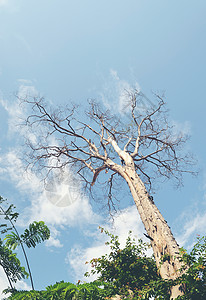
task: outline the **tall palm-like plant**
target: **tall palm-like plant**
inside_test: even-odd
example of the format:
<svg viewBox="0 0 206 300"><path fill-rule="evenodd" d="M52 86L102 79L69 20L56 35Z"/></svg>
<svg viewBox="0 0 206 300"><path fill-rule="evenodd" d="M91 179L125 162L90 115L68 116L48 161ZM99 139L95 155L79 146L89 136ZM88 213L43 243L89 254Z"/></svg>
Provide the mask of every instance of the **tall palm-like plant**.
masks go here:
<svg viewBox="0 0 206 300"><path fill-rule="evenodd" d="M17 212L12 212L15 207L12 203L6 210L0 205L0 215L2 215L7 222L11 223L9 228L7 223L0 225L1 230L0 233L4 234L9 231L12 231L5 236L5 246L9 249L15 250L19 245L23 252L27 266L31 282L32 289L34 290L34 286L33 279L31 272L31 270L26 252L24 247L24 243L28 248L32 247L35 248L37 244L50 238L50 231L43 221L36 222L36 221L30 224L28 229L25 229L24 233L20 235L17 230L16 226L14 225L19 215ZM0 196L0 204L2 204L7 201Z"/></svg>

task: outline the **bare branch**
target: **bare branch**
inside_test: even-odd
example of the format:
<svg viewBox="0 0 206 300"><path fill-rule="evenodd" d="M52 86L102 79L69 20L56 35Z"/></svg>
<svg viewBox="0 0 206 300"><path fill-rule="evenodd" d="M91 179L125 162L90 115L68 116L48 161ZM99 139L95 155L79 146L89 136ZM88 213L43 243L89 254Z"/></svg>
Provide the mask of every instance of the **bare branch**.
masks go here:
<svg viewBox="0 0 206 300"><path fill-rule="evenodd" d="M35 141L29 140L27 143L31 151L28 158L33 166L38 166L44 169L61 168L67 165L72 166L84 182L87 187L92 186L96 183L101 171L111 169L117 173L120 167L131 167L140 172L142 180L151 188L153 179L162 176L166 178L172 178L181 181L183 172L194 173L190 169L194 162L190 158L181 148L187 140L188 137L174 132L167 119L167 111L163 99L157 95L156 96L159 101L156 105L151 105L147 100L147 104L143 106L144 95L136 92L128 95L130 103L130 110L127 109L126 114L121 116L121 120L114 114L109 111L102 108L94 101L89 101L89 109L85 114L81 113L81 117L76 107L61 108L54 110L48 108L43 99L24 99L24 101L31 106L32 112L26 120L25 124L32 131L37 133Z"/></svg>

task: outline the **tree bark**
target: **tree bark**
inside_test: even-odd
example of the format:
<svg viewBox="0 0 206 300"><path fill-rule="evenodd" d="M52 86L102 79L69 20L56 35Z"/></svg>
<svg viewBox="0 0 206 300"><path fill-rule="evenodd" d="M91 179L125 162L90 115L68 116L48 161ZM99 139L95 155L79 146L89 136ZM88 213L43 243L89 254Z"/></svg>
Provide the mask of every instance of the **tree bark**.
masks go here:
<svg viewBox="0 0 206 300"><path fill-rule="evenodd" d="M125 152L121 152L121 156L125 162L125 166L121 166L113 162L108 160L107 163L109 168L119 173L126 181L128 185L134 200L136 206L147 233L148 237L150 238L157 266L159 269L160 274L163 279L170 279L174 280L180 275L179 271L182 265L177 258L179 254L179 247L167 223L154 203L146 189L143 183L135 170L134 162L132 158L129 154ZM171 292L170 299L176 299L180 295L185 294L180 290L180 286L175 286L171 288ZM162 263L161 262L164 255L167 259Z"/></svg>
<svg viewBox="0 0 206 300"><path fill-rule="evenodd" d="M179 271L182 266L178 259L174 260L179 254L179 247L168 225L158 209L154 203L150 198L148 193L144 185L139 177L135 171L129 168L125 168L124 177L127 182L131 192L142 221L147 232L147 234L150 238L153 250L157 265L160 271L160 274L163 279L176 279L180 275ZM174 299L183 294L179 289L180 288L176 286L171 289L171 299ZM161 259L165 255L168 259L161 265Z"/></svg>

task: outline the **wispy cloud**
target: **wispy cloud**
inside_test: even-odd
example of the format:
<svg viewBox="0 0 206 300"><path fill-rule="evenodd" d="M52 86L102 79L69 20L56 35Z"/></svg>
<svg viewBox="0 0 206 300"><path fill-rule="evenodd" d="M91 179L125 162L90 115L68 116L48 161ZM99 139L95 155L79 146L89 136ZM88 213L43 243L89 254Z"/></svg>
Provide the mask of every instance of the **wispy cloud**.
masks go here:
<svg viewBox="0 0 206 300"><path fill-rule="evenodd" d="M192 246L197 242L197 237L198 235L202 236L205 235L206 213L205 206L206 208L206 193L199 198L197 200L196 196L191 203L182 213L180 216L178 216L175 222L178 226L178 231L177 240L180 245L180 246L184 246L186 249L191 250ZM203 190L205 190L206 186L203 186Z"/></svg>
<svg viewBox="0 0 206 300"><path fill-rule="evenodd" d="M178 237L177 235L177 239L180 245L186 247L189 251L193 245L196 241L197 236L200 235L200 236L205 235L206 214L206 212L201 213L199 210L192 208L194 209L190 209L182 215L182 220L184 220L184 222L182 232Z"/></svg>
<svg viewBox="0 0 206 300"><path fill-rule="evenodd" d="M171 120L171 124L173 128L172 129L172 133L175 140L178 136L182 135L181 136L187 137L191 135L192 131L192 127L190 122L188 121L180 122L176 120ZM189 144L185 144L184 147L184 148L189 146L187 145Z"/></svg>
<svg viewBox="0 0 206 300"><path fill-rule="evenodd" d="M29 135L29 138L32 138L31 133L26 127L21 127L19 126L28 114L28 110L26 106L22 103L21 99L24 99L28 97L34 97L38 96L38 92L32 82L28 80L24 80L23 79L19 80L19 84L20 82L19 89L17 95L17 96L13 101L12 103L2 97L1 96L0 103L0 104L5 110L8 114L8 122L9 132L10 136L15 135L18 133L19 137L22 136Z"/></svg>
<svg viewBox="0 0 206 300"><path fill-rule="evenodd" d="M100 92L100 97L104 104L107 108L111 109L115 108L117 111L117 108L120 113L122 113L128 103L128 93L130 93L134 91L135 90L140 91L140 87L138 83L136 82L132 85L126 80L120 78L116 70L111 69L110 72L109 76L110 77L106 78L101 94Z"/></svg>

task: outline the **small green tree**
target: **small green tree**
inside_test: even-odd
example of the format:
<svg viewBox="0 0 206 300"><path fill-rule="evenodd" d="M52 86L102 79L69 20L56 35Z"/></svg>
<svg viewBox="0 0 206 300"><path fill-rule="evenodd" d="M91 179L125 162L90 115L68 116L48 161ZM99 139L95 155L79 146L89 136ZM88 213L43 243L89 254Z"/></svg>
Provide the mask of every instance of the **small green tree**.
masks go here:
<svg viewBox="0 0 206 300"><path fill-rule="evenodd" d="M159 296L163 296L168 295L163 299L169 299L169 286L164 280L162 280L157 269L155 261L153 257L148 257L147 251L151 247L150 244L146 243L140 238L136 244L136 240L131 236L132 232L130 230L124 249L120 248L119 238L100 227L101 231L108 235L111 240L105 243L110 246L111 252L99 258L94 258L90 261L92 269L90 273L86 272L85 276L89 276L93 274L98 274L98 279L104 283L108 283L114 287L116 294L126 297L130 295L135 299L142 299L143 295L146 299L157 294L156 288L158 284L158 290Z"/></svg>
<svg viewBox="0 0 206 300"><path fill-rule="evenodd" d="M184 290L184 295L177 297L177 299L192 300L201 300L206 299L206 237L198 238L198 240L189 254L185 249L181 248L180 253L176 258L182 262L182 267L183 275L175 280L165 280L160 277L158 268L157 269L154 257L148 257L147 251L150 246L139 239L137 245L135 239L132 239L130 230L125 247L121 249L118 237L111 234L107 231L100 227L101 231L105 233L110 237L110 241L105 244L110 246L111 252L99 258L94 258L90 261L92 269L92 272L84 274L88 276L91 274L98 274L98 280L108 284L105 289L112 286L117 294L122 296L125 299L151 299L152 296L156 299L170 299L171 294L170 293L171 287L179 284ZM162 263L171 258L168 256L162 256Z"/></svg>

